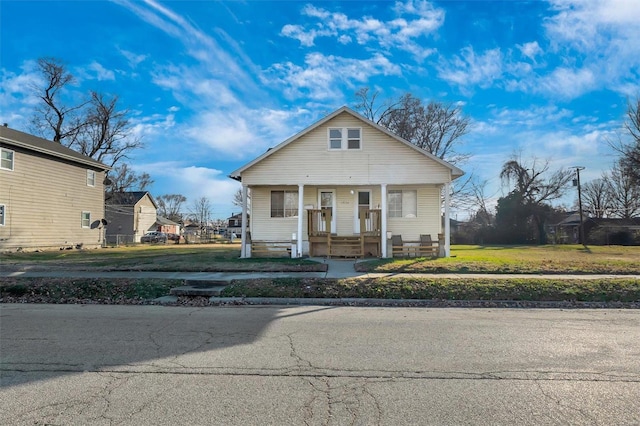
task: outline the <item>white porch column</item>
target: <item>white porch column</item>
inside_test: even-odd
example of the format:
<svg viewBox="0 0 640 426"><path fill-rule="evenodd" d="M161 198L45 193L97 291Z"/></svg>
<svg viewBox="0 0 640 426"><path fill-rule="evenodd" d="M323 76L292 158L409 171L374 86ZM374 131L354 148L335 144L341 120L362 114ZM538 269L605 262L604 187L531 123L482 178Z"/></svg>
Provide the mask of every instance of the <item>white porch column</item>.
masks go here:
<svg viewBox="0 0 640 426"><path fill-rule="evenodd" d="M248 188L246 185L242 185L242 213L241 236L241 258L246 258L247 232L247 208L248 192Z"/></svg>
<svg viewBox="0 0 640 426"><path fill-rule="evenodd" d="M448 181L444 186L444 200L445 206L444 223L445 245L445 256L450 258L450 187L451 185Z"/></svg>
<svg viewBox="0 0 640 426"><path fill-rule="evenodd" d="M381 257L386 259L387 255L387 184L381 184Z"/></svg>
<svg viewBox="0 0 640 426"><path fill-rule="evenodd" d="M302 257L302 243L303 239L302 232L303 228L304 208L304 184L299 184L298 212L297 235L297 257Z"/></svg>

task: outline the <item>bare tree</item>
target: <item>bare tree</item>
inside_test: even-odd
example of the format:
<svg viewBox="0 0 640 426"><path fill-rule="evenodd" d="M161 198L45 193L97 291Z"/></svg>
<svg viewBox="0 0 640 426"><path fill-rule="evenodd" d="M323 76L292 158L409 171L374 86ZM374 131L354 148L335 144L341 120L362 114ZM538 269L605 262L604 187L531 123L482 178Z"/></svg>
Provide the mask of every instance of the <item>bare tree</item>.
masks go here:
<svg viewBox="0 0 640 426"><path fill-rule="evenodd" d="M149 174L145 173L141 173L139 174L134 171L126 164L120 164L111 171L109 176L106 180L106 192L109 194L118 192L135 191L145 191L153 182Z"/></svg>
<svg viewBox="0 0 640 426"><path fill-rule="evenodd" d="M424 105L421 100L410 94L405 94L397 100L389 100L377 107L376 102L378 92L370 93L368 88L364 88L355 93L360 102L355 106L365 117L388 129L395 134L432 154L453 164L458 164L468 159L469 155L455 151L461 142L460 138L467 134L470 121L468 117L464 116L460 108L451 104L432 101Z"/></svg>
<svg viewBox="0 0 640 426"><path fill-rule="evenodd" d="M89 106L84 119L85 123L78 135L68 146L73 149L96 160L112 166L118 163L132 151L143 146L140 139L134 133L129 118L129 110L119 110L117 105L118 101L118 96L108 98L102 94L92 91Z"/></svg>
<svg viewBox="0 0 640 426"><path fill-rule="evenodd" d="M112 167L124 165L123 161L133 150L143 147L141 140L137 137L129 118L130 114L128 110L118 108L118 96L108 97L92 90L87 97L82 97L69 104L63 97L75 80L61 60L54 58L40 58L37 63L43 79L43 87L34 86L33 90L43 102L35 108L32 125L40 135L53 140ZM111 179L112 182L119 182L116 189L129 190L133 189L122 184L127 181L138 186L145 182L150 183L149 174L137 176L130 168L120 169L116 167L115 174ZM129 176L125 179L121 178L124 170ZM116 188L109 187L108 190L112 191Z"/></svg>
<svg viewBox="0 0 640 426"><path fill-rule="evenodd" d="M631 218L640 216L640 187L624 165L620 164L616 164L612 169L607 179L609 195L610 195L612 216L622 218Z"/></svg>
<svg viewBox="0 0 640 426"><path fill-rule="evenodd" d="M36 106L35 113L31 120L32 125L41 134L52 134L51 138L54 142L63 143L63 140L73 141L84 126L84 122L81 118L83 108L90 102L85 99L72 106L67 106L61 98L65 93L68 86L75 83L75 77L68 72L65 64L57 58L40 58L37 62L40 73L43 79L43 87L34 84L31 88L44 104Z"/></svg>
<svg viewBox="0 0 640 426"><path fill-rule="evenodd" d="M608 181L608 177L606 175L599 179L595 179L581 186L583 209L590 217L600 218L607 217L610 215L611 202L610 185Z"/></svg>
<svg viewBox="0 0 640 426"><path fill-rule="evenodd" d="M183 204L188 200L185 196L178 194L167 194L159 196L155 199L158 205L158 214L175 222L181 222L183 219L181 211Z"/></svg>
<svg viewBox="0 0 640 426"><path fill-rule="evenodd" d="M504 184L513 187L508 196L501 199L509 202L500 204L503 208L508 205L510 210L519 211L518 215L511 215L512 218L528 217L532 219L537 229L539 244L546 244L546 234L545 225L552 208L547 203L563 196L568 184L573 178L573 170L560 169L548 176L549 170L548 160L541 164L534 158L528 165L515 157L503 164L500 176ZM497 214L497 218L506 216Z"/></svg>
<svg viewBox="0 0 640 426"><path fill-rule="evenodd" d="M627 119L625 123L625 128L632 137L632 141L627 144L623 152L624 155L621 163L630 177L638 185L640 185L640 98L636 100L636 104L628 103Z"/></svg>
<svg viewBox="0 0 640 426"><path fill-rule="evenodd" d="M243 205L242 193L242 189L238 189L238 191L234 194L232 202L234 206L242 207ZM247 204L249 210L250 208L251 202L251 198L250 189L248 189L247 198Z"/></svg>
<svg viewBox="0 0 640 426"><path fill-rule="evenodd" d="M201 231L208 225L211 218L212 210L210 200L206 197L201 197L193 202L190 207L190 216L195 222L199 224Z"/></svg>

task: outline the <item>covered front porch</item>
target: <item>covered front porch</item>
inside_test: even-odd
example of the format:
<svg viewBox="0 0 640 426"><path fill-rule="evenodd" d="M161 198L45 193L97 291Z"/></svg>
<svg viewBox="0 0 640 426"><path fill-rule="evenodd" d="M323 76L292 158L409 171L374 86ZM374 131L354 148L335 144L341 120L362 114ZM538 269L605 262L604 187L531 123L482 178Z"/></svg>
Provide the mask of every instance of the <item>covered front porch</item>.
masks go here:
<svg viewBox="0 0 640 426"><path fill-rule="evenodd" d="M363 186L279 185L261 185L243 186L243 200L242 257L267 256L278 256L347 257L351 258L413 256L446 256L448 247L448 220L442 221L442 193L448 193L448 185L390 185L380 184ZM251 190L251 228L247 227L244 218L249 215L247 197ZM427 247L423 242L425 237L431 238ZM448 219L448 207L443 211Z"/></svg>

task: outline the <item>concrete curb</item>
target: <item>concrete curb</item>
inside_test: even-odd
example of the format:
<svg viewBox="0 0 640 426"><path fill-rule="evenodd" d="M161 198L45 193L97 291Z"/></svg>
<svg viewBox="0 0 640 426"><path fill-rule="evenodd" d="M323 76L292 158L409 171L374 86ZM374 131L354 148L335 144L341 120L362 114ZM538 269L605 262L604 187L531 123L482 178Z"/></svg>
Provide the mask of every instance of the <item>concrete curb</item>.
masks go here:
<svg viewBox="0 0 640 426"><path fill-rule="evenodd" d="M540 308L563 309L640 309L640 301L634 302L589 302L567 301L523 301L501 300L443 300L421 299L385 299L363 298L307 298L231 297L210 297L209 302L215 305L234 304L259 305L338 306L383 307L436 307L485 308Z"/></svg>

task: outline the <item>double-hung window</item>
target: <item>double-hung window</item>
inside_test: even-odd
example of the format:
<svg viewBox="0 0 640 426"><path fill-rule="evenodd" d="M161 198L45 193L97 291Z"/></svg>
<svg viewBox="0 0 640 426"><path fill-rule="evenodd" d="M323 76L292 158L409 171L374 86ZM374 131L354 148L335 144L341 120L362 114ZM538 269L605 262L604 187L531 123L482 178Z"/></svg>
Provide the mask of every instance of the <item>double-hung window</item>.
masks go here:
<svg viewBox="0 0 640 426"><path fill-rule="evenodd" d="M362 142L361 137L361 128L329 128L328 131L329 145L329 150L357 150L361 149Z"/></svg>
<svg viewBox="0 0 640 426"><path fill-rule="evenodd" d="M391 218L413 218L417 216L417 190L389 190L388 195L388 216Z"/></svg>
<svg viewBox="0 0 640 426"><path fill-rule="evenodd" d="M0 204L0 226L5 226L6 208L7 207L3 204Z"/></svg>
<svg viewBox="0 0 640 426"><path fill-rule="evenodd" d="M298 217L298 191L286 191L271 191L271 218Z"/></svg>
<svg viewBox="0 0 640 426"><path fill-rule="evenodd" d="M0 148L0 169L12 171L14 170L14 151L3 148Z"/></svg>
<svg viewBox="0 0 640 426"><path fill-rule="evenodd" d="M96 174L95 171L91 170L87 170L86 182L87 186L95 187L96 178Z"/></svg>
<svg viewBox="0 0 640 426"><path fill-rule="evenodd" d="M82 228L89 228L90 226L91 220L91 216L90 212L84 211L83 211L81 215L81 224Z"/></svg>

